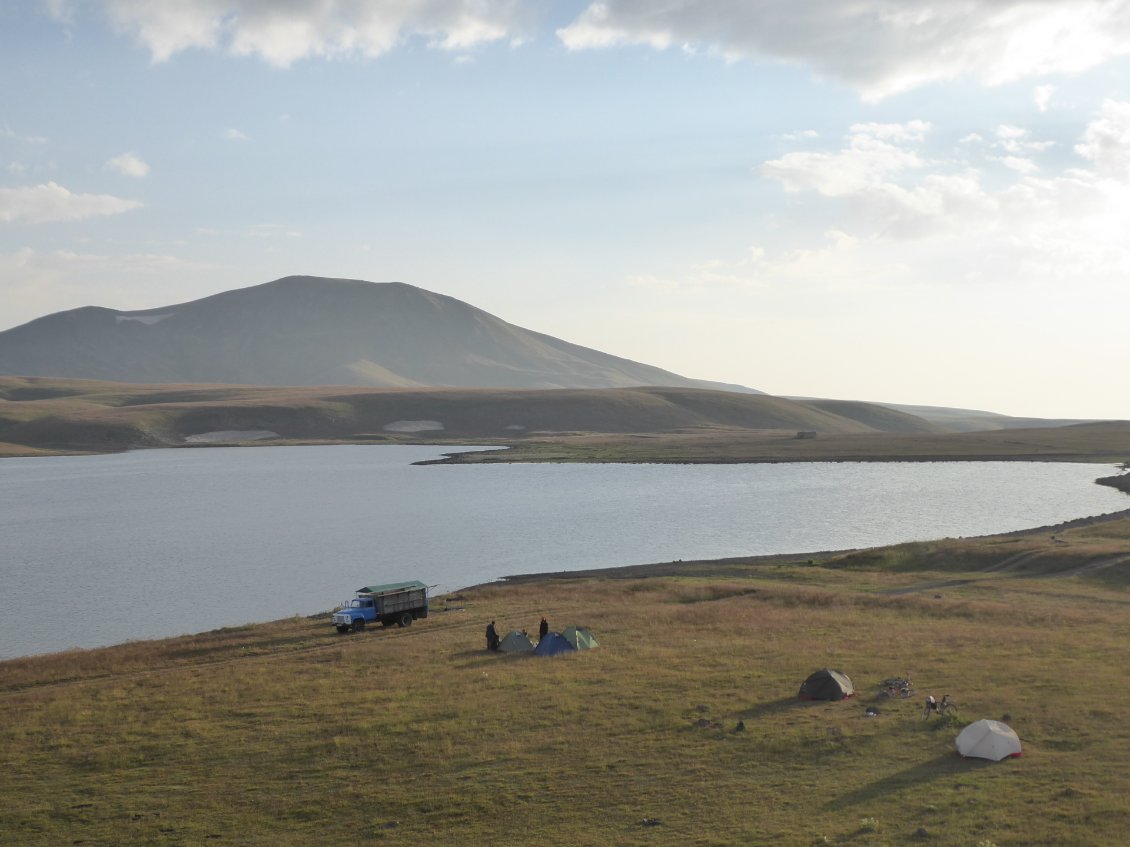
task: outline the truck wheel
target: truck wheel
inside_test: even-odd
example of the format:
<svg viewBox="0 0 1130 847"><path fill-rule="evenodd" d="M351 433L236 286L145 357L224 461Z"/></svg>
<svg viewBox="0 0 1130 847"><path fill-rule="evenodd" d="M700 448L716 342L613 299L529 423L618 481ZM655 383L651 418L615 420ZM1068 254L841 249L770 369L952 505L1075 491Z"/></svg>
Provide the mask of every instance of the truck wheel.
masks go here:
<svg viewBox="0 0 1130 847"><path fill-rule="evenodd" d="M353 623L353 632L362 632L365 627L365 620L358 618Z"/></svg>
<svg viewBox="0 0 1130 847"><path fill-rule="evenodd" d="M411 612L404 612L400 617L398 621L398 626L403 627L410 626L414 618Z"/></svg>

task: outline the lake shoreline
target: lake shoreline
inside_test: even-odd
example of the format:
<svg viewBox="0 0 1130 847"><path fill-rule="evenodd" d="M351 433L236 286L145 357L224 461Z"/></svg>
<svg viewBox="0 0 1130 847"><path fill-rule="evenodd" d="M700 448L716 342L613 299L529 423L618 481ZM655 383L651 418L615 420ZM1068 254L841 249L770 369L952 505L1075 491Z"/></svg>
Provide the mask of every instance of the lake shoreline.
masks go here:
<svg viewBox="0 0 1130 847"><path fill-rule="evenodd" d="M633 579L683 575L697 568L702 568L702 576L711 576L710 569L730 565L759 566L785 564L813 564L853 554L882 550L894 545L881 545L873 548L850 548L835 550L729 557L714 559L682 560L572 571L555 571L507 575L493 581L466 587L460 591L477 589L492 585L516 585L563 580L598 579ZM1023 539L1047 535L1053 538L1065 531L1121 521L1130 522L1130 507L1103 515L1090 516L1032 528L965 538L960 540L973 543L995 539ZM946 539L934 539L927 542Z"/></svg>

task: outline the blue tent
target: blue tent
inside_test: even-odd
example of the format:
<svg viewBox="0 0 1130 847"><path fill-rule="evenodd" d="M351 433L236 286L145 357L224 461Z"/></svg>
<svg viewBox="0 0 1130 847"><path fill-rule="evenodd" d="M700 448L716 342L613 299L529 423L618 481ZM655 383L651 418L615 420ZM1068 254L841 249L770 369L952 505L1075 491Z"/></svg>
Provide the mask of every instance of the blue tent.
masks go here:
<svg viewBox="0 0 1130 847"><path fill-rule="evenodd" d="M554 656L566 652L576 651L576 649L563 635L557 632L549 632L541 639L535 649L535 653L540 656Z"/></svg>

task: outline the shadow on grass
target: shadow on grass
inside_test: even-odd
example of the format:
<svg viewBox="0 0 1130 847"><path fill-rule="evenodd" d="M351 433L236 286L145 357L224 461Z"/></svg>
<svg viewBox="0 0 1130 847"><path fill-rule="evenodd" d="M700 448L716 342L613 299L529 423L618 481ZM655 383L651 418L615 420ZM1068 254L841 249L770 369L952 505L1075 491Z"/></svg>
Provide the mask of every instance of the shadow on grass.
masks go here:
<svg viewBox="0 0 1130 847"><path fill-rule="evenodd" d="M484 648L461 650L452 654L453 658L461 660L460 667L473 667L495 665L501 662L523 661L537 659L544 659L531 652L521 652L489 651Z"/></svg>
<svg viewBox="0 0 1130 847"><path fill-rule="evenodd" d="M755 719L786 712L822 704L827 701L803 700L795 696L791 696L753 706L737 714L743 720Z"/></svg>
<svg viewBox="0 0 1130 847"><path fill-rule="evenodd" d="M964 759L955 752L951 751L855 789L825 804L827 810L838 811L875 800L906 789L923 787L940 779L959 777L973 770L994 764L986 760L974 759Z"/></svg>

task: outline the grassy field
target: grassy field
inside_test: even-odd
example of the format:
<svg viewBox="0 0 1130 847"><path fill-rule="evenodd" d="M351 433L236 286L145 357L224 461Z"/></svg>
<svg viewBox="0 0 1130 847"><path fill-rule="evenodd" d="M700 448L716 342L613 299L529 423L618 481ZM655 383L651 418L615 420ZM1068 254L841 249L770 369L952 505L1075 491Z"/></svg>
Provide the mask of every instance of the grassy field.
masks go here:
<svg viewBox="0 0 1130 847"><path fill-rule="evenodd" d="M773 845L1122 845L1130 823L1130 709L1124 671L1130 627L1130 516L1025 534L845 553L666 565L487 585L435 603L431 617L412 626L338 637L324 616L0 663L0 755L0 842L25 845L155 845L462 844ZM533 631L544 614L554 628L587 624L601 641L598 649L550 659L489 654L483 648L485 623ZM993 763L958 758L952 741L967 720L1007 716L1025 744L1022 758ZM840 668L853 678L860 696L836 704L798 701L798 686L820 667ZM950 693L959 705L957 718L921 720L921 696ZM911 701L877 699L879 680L909 673L918 690Z"/></svg>
<svg viewBox="0 0 1130 847"><path fill-rule="evenodd" d="M950 461L989 460L1120 462L1130 456L1130 421L1062 427L934 434L867 433L826 435L810 439L797 439L794 432L778 430L741 430L710 427L663 433L569 433L530 437L513 443L504 450L461 454L447 461L455 463L526 462L654 462L683 463L837 461Z"/></svg>

